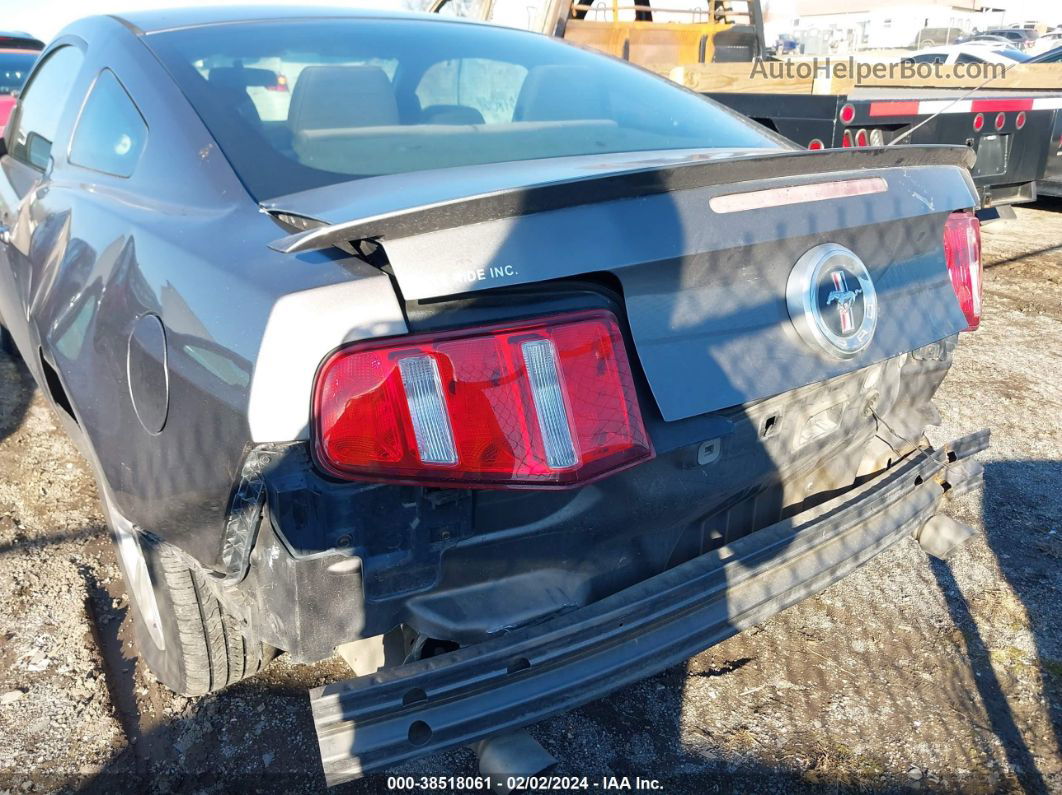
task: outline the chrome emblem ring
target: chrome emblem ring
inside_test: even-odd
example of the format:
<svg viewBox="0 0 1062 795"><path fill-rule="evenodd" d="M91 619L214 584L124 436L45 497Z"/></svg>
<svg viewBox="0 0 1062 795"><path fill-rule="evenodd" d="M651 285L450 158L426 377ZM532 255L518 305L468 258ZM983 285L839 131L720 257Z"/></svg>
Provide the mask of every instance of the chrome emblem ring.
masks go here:
<svg viewBox="0 0 1062 795"><path fill-rule="evenodd" d="M876 291L868 269L856 254L847 248L836 243L826 243L812 248L799 258L790 274L787 285L787 306L793 325L806 343L838 358L850 358L864 350L872 340L877 326L878 306Z"/></svg>

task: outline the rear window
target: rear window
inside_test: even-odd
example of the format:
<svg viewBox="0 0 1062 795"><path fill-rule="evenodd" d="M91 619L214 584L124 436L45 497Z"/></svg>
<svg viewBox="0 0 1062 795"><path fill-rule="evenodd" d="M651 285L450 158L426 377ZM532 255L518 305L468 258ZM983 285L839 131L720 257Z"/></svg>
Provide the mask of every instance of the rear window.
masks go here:
<svg viewBox="0 0 1062 795"><path fill-rule="evenodd" d="M32 51L26 52L12 53L0 52L0 94L11 94L22 89L39 53Z"/></svg>
<svg viewBox="0 0 1062 795"><path fill-rule="evenodd" d="M675 149L779 147L781 141L739 115L667 81L613 59L534 34L488 26L436 21L377 19L330 19L228 24L162 32L147 37L252 194L260 200L315 187L365 177L440 168L564 156Z"/></svg>

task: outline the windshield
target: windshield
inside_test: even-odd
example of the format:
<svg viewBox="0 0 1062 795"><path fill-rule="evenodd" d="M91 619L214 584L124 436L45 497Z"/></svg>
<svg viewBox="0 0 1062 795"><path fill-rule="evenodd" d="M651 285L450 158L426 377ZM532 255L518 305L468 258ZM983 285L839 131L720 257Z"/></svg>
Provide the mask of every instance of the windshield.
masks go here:
<svg viewBox="0 0 1062 795"><path fill-rule="evenodd" d="M11 94L17 91L21 90L37 57L38 53L34 51L16 53L0 52L0 94Z"/></svg>
<svg viewBox="0 0 1062 795"><path fill-rule="evenodd" d="M483 25L444 21L342 18L241 23L165 31L147 37L254 197L259 200L357 178L430 169L551 157L690 148L778 148L781 140L745 119L668 81L615 60L539 35Z"/></svg>

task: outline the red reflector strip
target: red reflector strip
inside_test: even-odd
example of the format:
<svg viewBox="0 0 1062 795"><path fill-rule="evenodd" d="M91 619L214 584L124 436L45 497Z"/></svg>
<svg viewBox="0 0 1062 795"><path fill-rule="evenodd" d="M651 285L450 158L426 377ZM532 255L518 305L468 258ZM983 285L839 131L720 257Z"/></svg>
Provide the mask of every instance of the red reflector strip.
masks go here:
<svg viewBox="0 0 1062 795"><path fill-rule="evenodd" d="M870 102L869 117L895 116L910 116L919 115L919 109L920 103L917 101L890 101L886 102Z"/></svg>
<svg viewBox="0 0 1062 795"><path fill-rule="evenodd" d="M867 115L871 118L925 116L935 114L993 113L1002 112L1062 109L1062 97L1050 97L960 100L886 101L870 101L867 106ZM854 108L849 115L854 119L855 113Z"/></svg>
<svg viewBox="0 0 1062 795"><path fill-rule="evenodd" d="M886 180L880 177L867 178L800 185L712 197L709 201L710 208L716 213L723 214L765 208L866 195L886 192L889 188Z"/></svg>
<svg viewBox="0 0 1062 795"><path fill-rule="evenodd" d="M972 111L977 112L984 112L988 113L1029 110L1033 110L1033 99L1008 99L1004 100L1000 99L978 100L972 101L971 106Z"/></svg>

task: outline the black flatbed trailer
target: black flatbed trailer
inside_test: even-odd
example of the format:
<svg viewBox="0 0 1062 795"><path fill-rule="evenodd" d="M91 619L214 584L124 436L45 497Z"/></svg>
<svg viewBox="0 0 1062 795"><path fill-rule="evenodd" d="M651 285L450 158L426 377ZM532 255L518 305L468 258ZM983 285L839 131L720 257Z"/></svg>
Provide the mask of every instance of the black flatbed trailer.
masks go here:
<svg viewBox="0 0 1062 795"><path fill-rule="evenodd" d="M1037 199L1037 181L1047 175L1046 191L1062 196L1062 121L1062 92L1005 91L978 91L971 94L970 89L878 89L859 89L848 94L788 94L761 92L703 92L708 96L752 118L801 145L813 149L886 145L909 132L902 142L909 144L952 144L968 146L978 154L972 174L980 199L982 221L1000 216L1002 207Z"/></svg>
<svg viewBox="0 0 1062 795"><path fill-rule="evenodd" d="M1054 117L1048 142L1048 150L1044 173L1042 177L1037 184L1037 190L1040 195L1062 198L1062 110L1056 110Z"/></svg>

